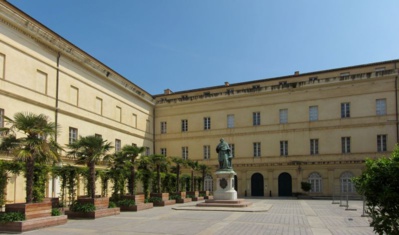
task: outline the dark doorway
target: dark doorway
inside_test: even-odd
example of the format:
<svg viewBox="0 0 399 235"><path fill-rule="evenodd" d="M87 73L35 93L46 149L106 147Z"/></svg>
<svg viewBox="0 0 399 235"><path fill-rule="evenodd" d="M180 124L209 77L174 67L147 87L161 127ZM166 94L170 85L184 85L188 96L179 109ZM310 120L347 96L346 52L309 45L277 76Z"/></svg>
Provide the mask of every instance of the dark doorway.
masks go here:
<svg viewBox="0 0 399 235"><path fill-rule="evenodd" d="M259 173L256 173L252 175L251 180L251 196L264 196L264 182L263 175Z"/></svg>
<svg viewBox="0 0 399 235"><path fill-rule="evenodd" d="M283 172L285 173L281 173L278 178L278 190L279 196L292 196L292 178L289 173Z"/></svg>
<svg viewBox="0 0 399 235"><path fill-rule="evenodd" d="M238 179L236 175L234 177L234 188L237 192L238 190Z"/></svg>

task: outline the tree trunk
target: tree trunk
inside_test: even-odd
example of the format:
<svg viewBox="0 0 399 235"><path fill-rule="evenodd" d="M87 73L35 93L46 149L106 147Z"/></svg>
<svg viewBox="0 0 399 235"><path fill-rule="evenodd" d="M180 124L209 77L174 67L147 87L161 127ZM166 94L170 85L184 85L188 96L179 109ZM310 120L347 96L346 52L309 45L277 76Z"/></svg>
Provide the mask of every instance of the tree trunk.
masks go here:
<svg viewBox="0 0 399 235"><path fill-rule="evenodd" d="M161 193L161 182L160 169L160 165L157 165L157 189L158 193Z"/></svg>
<svg viewBox="0 0 399 235"><path fill-rule="evenodd" d="M180 184L180 165L177 165L176 170L177 170L176 174L177 172L176 176L177 174L176 184L177 184L176 188L176 192L177 192L181 191L179 190L180 186L179 182Z"/></svg>
<svg viewBox="0 0 399 235"><path fill-rule="evenodd" d="M94 162L90 162L89 165L89 177L88 181L90 190L90 195L89 195L93 200L95 197L96 188L95 179L96 179L95 164Z"/></svg>
<svg viewBox="0 0 399 235"><path fill-rule="evenodd" d="M131 168L131 187L130 191L131 195L135 195L135 168L133 165Z"/></svg>
<svg viewBox="0 0 399 235"><path fill-rule="evenodd" d="M194 179L194 172L192 169L191 174L191 191L194 191L194 184L195 180Z"/></svg>
<svg viewBox="0 0 399 235"><path fill-rule="evenodd" d="M26 203L32 203L33 201L33 192L34 174L34 160L33 155L32 157L28 157L26 160Z"/></svg>
<svg viewBox="0 0 399 235"><path fill-rule="evenodd" d="M203 170L202 175L202 190L205 191L205 187L204 189L205 185L205 177L206 173L205 170Z"/></svg>

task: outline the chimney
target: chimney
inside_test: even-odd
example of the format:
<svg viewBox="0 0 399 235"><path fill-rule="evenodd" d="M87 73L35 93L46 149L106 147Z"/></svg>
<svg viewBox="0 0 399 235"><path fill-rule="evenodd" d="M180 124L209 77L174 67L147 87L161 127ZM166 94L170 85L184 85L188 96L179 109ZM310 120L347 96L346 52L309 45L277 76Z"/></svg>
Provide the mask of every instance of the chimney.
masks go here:
<svg viewBox="0 0 399 235"><path fill-rule="evenodd" d="M295 71L294 75L297 76L301 73L299 71Z"/></svg>
<svg viewBox="0 0 399 235"><path fill-rule="evenodd" d="M164 92L165 95L168 95L174 93L169 89L165 89Z"/></svg>
<svg viewBox="0 0 399 235"><path fill-rule="evenodd" d="M229 82L225 82L225 86L229 86Z"/></svg>

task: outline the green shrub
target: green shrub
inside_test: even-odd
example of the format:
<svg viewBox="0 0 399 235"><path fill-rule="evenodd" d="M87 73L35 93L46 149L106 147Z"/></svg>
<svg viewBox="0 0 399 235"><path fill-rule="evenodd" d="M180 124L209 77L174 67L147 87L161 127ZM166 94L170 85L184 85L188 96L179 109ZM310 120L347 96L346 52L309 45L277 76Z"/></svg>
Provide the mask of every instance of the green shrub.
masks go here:
<svg viewBox="0 0 399 235"><path fill-rule="evenodd" d="M162 198L158 197L150 197L148 200L148 202L161 202L162 200Z"/></svg>
<svg viewBox="0 0 399 235"><path fill-rule="evenodd" d="M134 200L130 199L122 199L124 200L119 200L117 203L118 206L127 206L127 207L136 205Z"/></svg>
<svg viewBox="0 0 399 235"><path fill-rule="evenodd" d="M181 199L182 198L181 195L170 195L169 198L171 200Z"/></svg>
<svg viewBox="0 0 399 235"><path fill-rule="evenodd" d="M116 208L117 206L115 202L110 201L109 204L108 208Z"/></svg>
<svg viewBox="0 0 399 235"><path fill-rule="evenodd" d="M70 206L70 210L76 212L93 212L97 209L96 208L93 204L87 203L80 203L76 201Z"/></svg>
<svg viewBox="0 0 399 235"><path fill-rule="evenodd" d="M306 192L310 191L311 189L311 184L308 182L301 182L301 189Z"/></svg>
<svg viewBox="0 0 399 235"><path fill-rule="evenodd" d="M25 219L25 215L23 213L17 212L9 212L5 213L0 213L0 223L4 223L18 221L24 221Z"/></svg>
<svg viewBox="0 0 399 235"><path fill-rule="evenodd" d="M51 215L54 216L60 216L62 214L60 209L56 208L53 208L51 212Z"/></svg>

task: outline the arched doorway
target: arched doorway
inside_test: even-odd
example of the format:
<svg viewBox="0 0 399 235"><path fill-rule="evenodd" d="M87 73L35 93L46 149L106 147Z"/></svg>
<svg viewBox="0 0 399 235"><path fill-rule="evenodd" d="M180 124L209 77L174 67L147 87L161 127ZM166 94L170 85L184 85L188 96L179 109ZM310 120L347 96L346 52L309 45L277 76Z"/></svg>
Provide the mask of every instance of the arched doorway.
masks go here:
<svg viewBox="0 0 399 235"><path fill-rule="evenodd" d="M278 195L281 196L292 196L292 178L290 174L285 172L283 173L281 173L278 178Z"/></svg>
<svg viewBox="0 0 399 235"><path fill-rule="evenodd" d="M259 173L254 173L251 178L251 196L264 196L264 182L263 175Z"/></svg>

